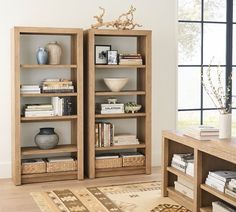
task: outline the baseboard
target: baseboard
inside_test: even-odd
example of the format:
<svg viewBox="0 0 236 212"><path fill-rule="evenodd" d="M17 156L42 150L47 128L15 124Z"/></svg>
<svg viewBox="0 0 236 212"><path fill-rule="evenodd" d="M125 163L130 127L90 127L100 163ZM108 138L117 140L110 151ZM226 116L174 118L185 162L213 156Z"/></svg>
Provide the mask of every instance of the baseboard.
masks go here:
<svg viewBox="0 0 236 212"><path fill-rule="evenodd" d="M9 162L0 162L0 178L11 178L11 163Z"/></svg>

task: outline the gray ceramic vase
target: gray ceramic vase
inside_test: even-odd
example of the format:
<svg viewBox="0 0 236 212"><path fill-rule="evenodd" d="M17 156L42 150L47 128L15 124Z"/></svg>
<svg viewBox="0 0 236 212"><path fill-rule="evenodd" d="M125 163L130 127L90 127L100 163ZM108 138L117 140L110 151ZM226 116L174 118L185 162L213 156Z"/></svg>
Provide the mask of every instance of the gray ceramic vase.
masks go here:
<svg viewBox="0 0 236 212"><path fill-rule="evenodd" d="M59 141L59 136L54 132L54 128L40 128L40 132L35 136L35 142L37 146L41 149L52 149L56 147Z"/></svg>
<svg viewBox="0 0 236 212"><path fill-rule="evenodd" d="M36 57L38 64L46 64L48 63L48 59L49 55L48 57L48 52L46 48L41 48L43 47L39 48L38 49L36 53Z"/></svg>

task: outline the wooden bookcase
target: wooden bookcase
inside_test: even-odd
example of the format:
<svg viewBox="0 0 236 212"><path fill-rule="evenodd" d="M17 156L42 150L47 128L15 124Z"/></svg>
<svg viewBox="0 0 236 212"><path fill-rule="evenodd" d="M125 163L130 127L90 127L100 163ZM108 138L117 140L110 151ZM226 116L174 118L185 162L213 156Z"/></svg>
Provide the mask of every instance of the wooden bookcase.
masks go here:
<svg viewBox="0 0 236 212"><path fill-rule="evenodd" d="M21 27L16 27L12 29L12 177L15 184L20 185L26 183L50 181L56 180L77 179L83 179L83 106L83 31L80 29L58 28ZM47 126L54 127L54 124L62 124L62 129L64 122L70 125L70 135L69 144L59 144L56 148L48 150L42 150L36 147L32 136L30 140L30 145L23 146L22 136L27 132L24 132L27 123L29 128L34 124L40 124ZM47 99L50 103L50 98L54 96L72 96L74 107L77 111L75 115L67 116L39 117L21 117L21 105L24 100L29 103L37 101L41 98ZM77 157L78 165L78 171L61 172L23 175L21 169L21 161L23 157L38 158L47 156L48 157L66 153ZM27 75L28 84L33 83L29 80L42 80L48 77L61 78L65 77L63 73L69 74L70 78L73 82L75 89L75 93L56 93L24 94L20 95L20 86L22 82L22 75ZM39 40L37 45L42 44L46 45L46 42L62 38L63 36L68 42L67 51L63 53L63 57L67 57L67 61L63 60L61 65L38 65L36 61L36 49L40 46L31 46L33 38ZM26 56L21 49L25 48L25 43L31 49ZM43 75L43 79L35 79L39 74ZM64 134L62 137L66 138L69 136ZM27 58L31 58L28 63ZM22 59L24 56L25 60Z"/></svg>
<svg viewBox="0 0 236 212"><path fill-rule="evenodd" d="M151 174L151 80L151 31L145 30L104 30L90 29L84 32L85 65L85 105L85 112L86 116L85 123L85 141L86 155L85 159L86 163L86 175L90 178L136 174ZM107 120L111 122L119 120L120 121L129 120L135 118L137 137L142 142L138 145L134 145L116 146L95 148L95 122L101 120ZM101 44L98 39L103 40L103 45L110 45L109 39L112 39L115 44L115 50L120 50L119 41L123 41L130 38L135 39L134 43L136 50L136 52L141 54L144 62L143 65L95 65L94 54L95 56L95 45ZM146 158L145 166L139 167L125 167L117 168L95 169L95 154L101 152L105 152L130 150L135 149L144 154ZM97 98L106 98L111 96L119 98L123 97L128 98L135 98L136 102L142 105L142 109L141 112L130 114L132 113L116 114L106 114L104 115L95 113L95 105ZM96 89L97 77L102 72L107 76L112 77L116 77L118 73L136 73L135 89L130 89L118 92L111 92L106 89L101 91Z"/></svg>
<svg viewBox="0 0 236 212"><path fill-rule="evenodd" d="M212 202L220 200L224 201L232 205L236 206L236 199L205 184L205 180L209 171L226 170L231 170L236 171L236 138L229 139L206 141L200 141L183 135L182 133L173 131L163 131L162 166L163 180L162 189L162 193L164 197L168 196L183 206L194 212L212 212ZM194 177L188 175L172 167L171 166L171 160L174 153L194 153ZM194 199L189 198L174 189L174 181L176 181L178 176L179 176L194 184Z"/></svg>

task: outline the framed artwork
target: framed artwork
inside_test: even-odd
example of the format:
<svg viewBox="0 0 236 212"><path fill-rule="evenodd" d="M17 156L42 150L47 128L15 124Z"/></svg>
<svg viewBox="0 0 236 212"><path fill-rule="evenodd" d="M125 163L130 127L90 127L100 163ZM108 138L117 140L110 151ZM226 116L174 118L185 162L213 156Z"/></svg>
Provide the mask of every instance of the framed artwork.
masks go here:
<svg viewBox="0 0 236 212"><path fill-rule="evenodd" d="M107 52L111 50L111 45L95 45L95 64L107 64Z"/></svg>
<svg viewBox="0 0 236 212"><path fill-rule="evenodd" d="M118 63L118 51L116 50L109 50L111 51L107 51L107 64L112 65L117 65Z"/></svg>

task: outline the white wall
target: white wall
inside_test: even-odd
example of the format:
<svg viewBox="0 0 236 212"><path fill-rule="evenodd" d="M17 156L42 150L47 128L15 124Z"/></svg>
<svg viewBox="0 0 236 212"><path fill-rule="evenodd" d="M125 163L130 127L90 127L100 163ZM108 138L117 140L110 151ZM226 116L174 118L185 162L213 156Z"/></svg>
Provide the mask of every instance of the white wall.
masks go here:
<svg viewBox="0 0 236 212"><path fill-rule="evenodd" d="M112 20L122 13L127 10L132 3L137 9L135 16L138 23L142 24L144 29L151 29L153 32L153 90L153 135L153 153L152 157L153 165L160 165L161 143L161 131L164 129L171 129L175 128L176 118L176 27L176 1L170 0L128 0L124 1L118 0L88 0L84 1L80 0L42 0L38 1L34 0L8 0L1 4L0 11L0 98L0 106L0 178L6 178L11 176L11 125L10 114L11 102L10 89L11 85L10 66L10 30L13 26L70 27L89 28L94 21L92 17L100 12L98 9L99 6L105 7L107 12L105 19Z"/></svg>

